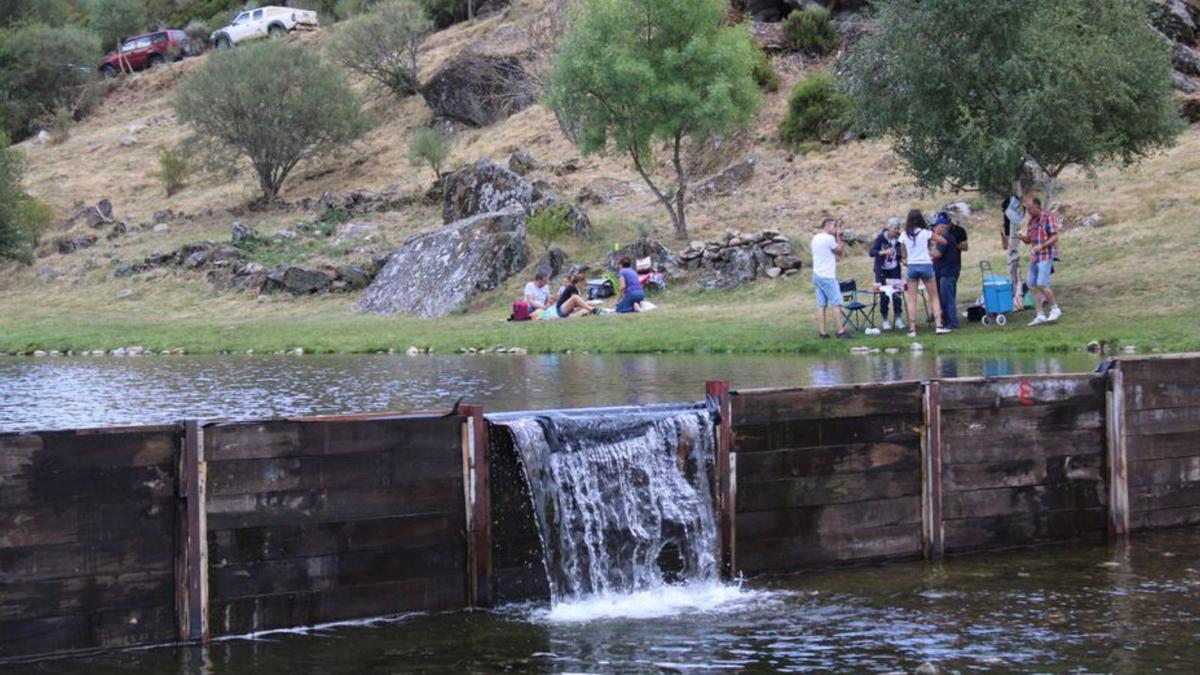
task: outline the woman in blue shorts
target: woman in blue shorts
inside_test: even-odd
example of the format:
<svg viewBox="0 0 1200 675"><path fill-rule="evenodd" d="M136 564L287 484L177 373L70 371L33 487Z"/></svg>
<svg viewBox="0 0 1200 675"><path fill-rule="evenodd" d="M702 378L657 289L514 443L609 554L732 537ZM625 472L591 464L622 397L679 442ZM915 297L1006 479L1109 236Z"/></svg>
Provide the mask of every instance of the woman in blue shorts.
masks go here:
<svg viewBox="0 0 1200 675"><path fill-rule="evenodd" d="M933 310L937 334L946 334L951 331L943 327L943 320L930 250L930 243L945 244L946 240L929 229L922 213L914 208L908 215L905 225L905 231L899 239L907 266L907 280L906 297L910 321L908 337L917 337L917 301L918 285L923 283L926 289L927 301Z"/></svg>

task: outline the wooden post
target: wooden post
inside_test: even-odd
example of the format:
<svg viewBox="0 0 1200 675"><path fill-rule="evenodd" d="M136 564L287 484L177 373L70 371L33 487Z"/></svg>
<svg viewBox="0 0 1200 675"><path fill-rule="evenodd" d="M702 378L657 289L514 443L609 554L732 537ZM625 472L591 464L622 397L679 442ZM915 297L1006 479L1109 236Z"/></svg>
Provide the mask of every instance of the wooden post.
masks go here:
<svg viewBox="0 0 1200 675"><path fill-rule="evenodd" d="M1123 374L1119 364L1108 371L1108 386L1106 394L1106 456L1109 497L1109 510L1108 529L1110 537L1125 537L1129 532L1129 510L1128 469L1125 408L1125 396L1123 384Z"/></svg>
<svg viewBox="0 0 1200 675"><path fill-rule="evenodd" d="M489 468L490 437L483 406L461 405L458 410L466 417L463 434L464 470L464 483L466 499L468 586L468 607L481 607L490 606L492 599L492 543Z"/></svg>
<svg viewBox="0 0 1200 675"><path fill-rule="evenodd" d="M940 401L940 384L935 381L924 385L924 414L925 428L921 443L922 466L922 544L924 556L927 560L940 561L944 554L944 531L942 519L942 479Z"/></svg>
<svg viewBox="0 0 1200 675"><path fill-rule="evenodd" d="M180 527L177 534L176 585L177 634L180 641L195 641L208 642L210 637L208 609L208 561L206 507L206 464L204 456L203 428L197 420L187 420L184 424L184 441L179 463Z"/></svg>
<svg viewBox="0 0 1200 675"><path fill-rule="evenodd" d="M736 490L734 469L736 459L732 451L732 408L730 398L730 383L726 381L708 381L706 385L706 397L716 405L720 420L717 430L717 495L718 525L720 536L720 567L723 578L730 579L736 574L736 562L735 558L736 542L735 514L736 502Z"/></svg>

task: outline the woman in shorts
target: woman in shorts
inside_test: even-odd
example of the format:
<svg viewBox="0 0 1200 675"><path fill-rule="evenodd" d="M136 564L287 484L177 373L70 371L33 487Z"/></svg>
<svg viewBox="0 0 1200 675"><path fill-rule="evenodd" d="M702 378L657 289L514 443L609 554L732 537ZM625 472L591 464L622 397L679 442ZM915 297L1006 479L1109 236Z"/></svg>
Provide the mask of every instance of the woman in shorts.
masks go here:
<svg viewBox="0 0 1200 675"><path fill-rule="evenodd" d="M924 283L928 304L933 310L937 334L947 334L951 331L943 326L943 320L930 250L931 242L938 244L946 244L945 239L929 229L922 212L915 209L909 212L905 224L905 231L901 234L899 239L907 269L907 280L906 297L909 319L909 337L917 337L917 302L918 286Z"/></svg>

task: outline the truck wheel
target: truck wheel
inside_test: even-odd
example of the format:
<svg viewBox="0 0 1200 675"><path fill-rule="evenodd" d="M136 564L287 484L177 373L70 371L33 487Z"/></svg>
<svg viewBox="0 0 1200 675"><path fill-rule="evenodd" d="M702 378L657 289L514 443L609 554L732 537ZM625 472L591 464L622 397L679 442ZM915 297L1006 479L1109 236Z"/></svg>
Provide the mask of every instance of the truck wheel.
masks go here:
<svg viewBox="0 0 1200 675"><path fill-rule="evenodd" d="M274 24L269 27L268 32L268 36L273 39L282 37L286 34L286 30L282 25Z"/></svg>
<svg viewBox="0 0 1200 675"><path fill-rule="evenodd" d="M147 64L147 68L152 70L161 65L165 62L164 57L160 55L154 55L149 58Z"/></svg>
<svg viewBox="0 0 1200 675"><path fill-rule="evenodd" d="M110 64L106 64L101 68L101 72L104 78L108 79L112 79L116 78L118 74L118 70Z"/></svg>
<svg viewBox="0 0 1200 675"><path fill-rule="evenodd" d="M215 43L215 49L220 50L226 50L232 48L232 43L227 35L221 35L216 38Z"/></svg>

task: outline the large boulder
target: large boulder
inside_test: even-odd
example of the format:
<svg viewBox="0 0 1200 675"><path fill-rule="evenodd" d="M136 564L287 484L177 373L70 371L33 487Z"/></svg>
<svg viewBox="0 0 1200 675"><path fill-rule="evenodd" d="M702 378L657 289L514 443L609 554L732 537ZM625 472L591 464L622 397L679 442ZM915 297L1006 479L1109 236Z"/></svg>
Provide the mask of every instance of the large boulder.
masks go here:
<svg viewBox="0 0 1200 675"><path fill-rule="evenodd" d="M1195 45L1197 36L1197 28L1193 17L1189 11L1187 4L1181 0L1157 0L1151 4L1151 19L1154 26L1165 35L1177 42L1187 45Z"/></svg>
<svg viewBox="0 0 1200 675"><path fill-rule="evenodd" d="M477 294L492 290L526 266L528 253L525 236L526 211L519 205L513 205L502 211L477 215L410 238L393 254L356 306L361 311L386 314L403 313L425 318L445 316Z"/></svg>
<svg viewBox="0 0 1200 675"><path fill-rule="evenodd" d="M537 273L545 275L547 279L552 279L557 277L563 270L566 265L567 255L561 248L556 247L552 247L544 253L538 262L536 268Z"/></svg>
<svg viewBox="0 0 1200 675"><path fill-rule="evenodd" d="M1175 70L1190 76L1200 76L1200 52L1190 47L1180 44L1174 44L1172 51L1172 59Z"/></svg>
<svg viewBox="0 0 1200 675"><path fill-rule="evenodd" d="M91 247L97 242L98 237L91 234L80 234L72 236L68 235L60 238L55 242L57 250L60 254L69 254L73 252Z"/></svg>
<svg viewBox="0 0 1200 675"><path fill-rule="evenodd" d="M531 185L517 174L496 164L487 158L445 178L443 197L443 220L446 225L482 214L500 212L517 206L528 213L533 201L533 190Z"/></svg>
<svg viewBox="0 0 1200 675"><path fill-rule="evenodd" d="M592 228L589 216L579 205L565 203L555 192L543 191L538 194L538 198L532 206L530 212L535 214L546 208L565 208L567 217L571 224L572 235L585 239L590 239L592 235Z"/></svg>
<svg viewBox="0 0 1200 675"><path fill-rule="evenodd" d="M511 57L497 57L474 54L466 54L453 60L443 67L420 91L435 115L479 127L490 125L534 104L541 93L536 80L523 67L518 59Z"/></svg>
<svg viewBox="0 0 1200 675"><path fill-rule="evenodd" d="M759 249L752 247L744 247L729 250L713 260L712 265L700 281L700 285L707 290L731 289L754 280L760 276L766 276L767 270L773 267Z"/></svg>

